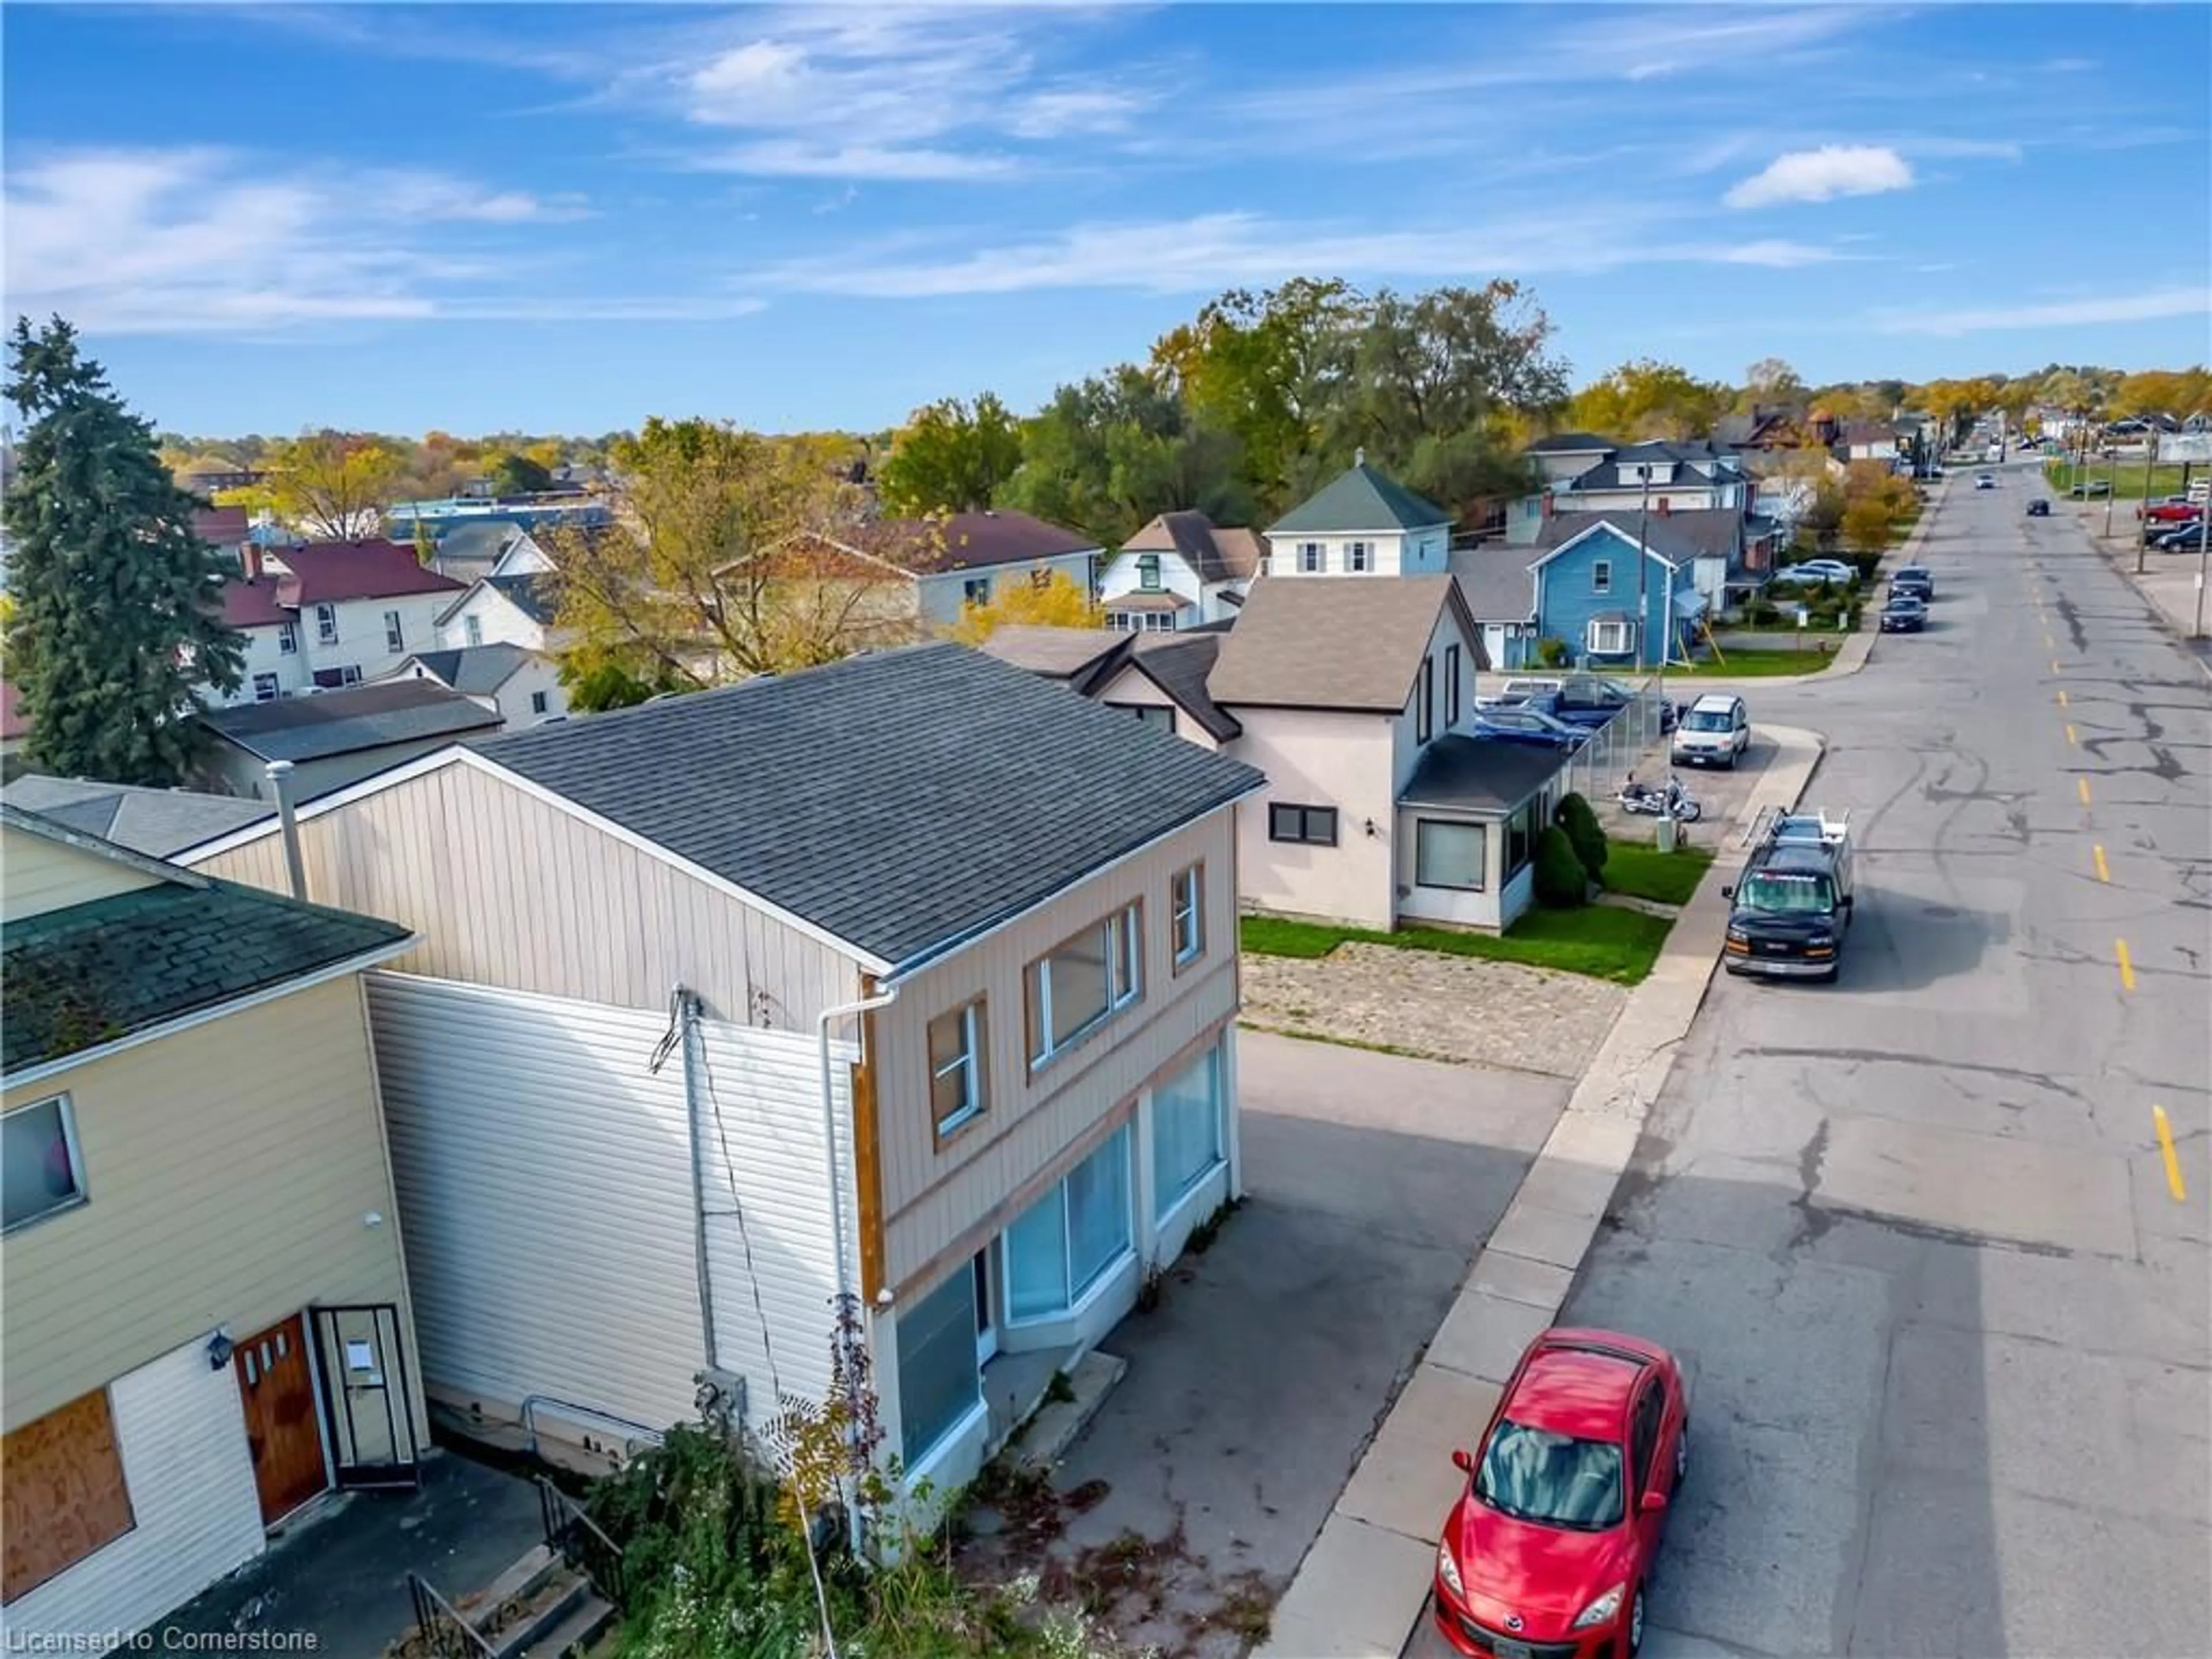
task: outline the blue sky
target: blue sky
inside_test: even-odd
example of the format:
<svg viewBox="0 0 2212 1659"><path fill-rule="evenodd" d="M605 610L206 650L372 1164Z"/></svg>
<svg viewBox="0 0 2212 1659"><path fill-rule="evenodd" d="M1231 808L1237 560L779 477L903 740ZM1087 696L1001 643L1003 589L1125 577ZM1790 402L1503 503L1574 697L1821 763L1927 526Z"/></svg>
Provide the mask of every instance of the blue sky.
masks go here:
<svg viewBox="0 0 2212 1659"><path fill-rule="evenodd" d="M1733 380L1754 359L1781 355L1810 380L2027 370L2052 361L2177 367L2208 356L2212 189L2212 9L2170 7L1080 6L451 7L8 7L3 78L9 307L75 319L127 397L163 427L206 434L307 426L604 432L659 415L708 414L769 428L888 426L923 400L991 389L1025 409L1056 384L1128 358L1219 289L1310 273L1408 289L1510 275L1532 284L1579 380L1643 354Z"/></svg>

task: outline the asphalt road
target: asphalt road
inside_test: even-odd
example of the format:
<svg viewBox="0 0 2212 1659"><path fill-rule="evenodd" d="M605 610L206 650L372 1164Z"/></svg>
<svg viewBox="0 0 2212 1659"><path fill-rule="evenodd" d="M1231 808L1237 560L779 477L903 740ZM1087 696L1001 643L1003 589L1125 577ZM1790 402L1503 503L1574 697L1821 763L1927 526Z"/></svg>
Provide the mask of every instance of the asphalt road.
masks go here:
<svg viewBox="0 0 2212 1659"><path fill-rule="evenodd" d="M2212 1118L2212 681L2066 516L2027 520L2033 472L2008 466L1993 493L1954 481L1928 550L1939 589L1929 632L1881 640L1866 672L1834 684L1749 691L1753 716L1822 729L1832 741L1807 803L1853 812L1861 913L1837 987L1717 981L1650 1118L1647 1137L1563 1316L1652 1334L1682 1352L1693 1375L1692 1467L1652 1594L1650 1654L2201 1656L2212 1650L2212 1304L2207 1254ZM2169 1114L2187 1198L2172 1196L2152 1107Z"/></svg>

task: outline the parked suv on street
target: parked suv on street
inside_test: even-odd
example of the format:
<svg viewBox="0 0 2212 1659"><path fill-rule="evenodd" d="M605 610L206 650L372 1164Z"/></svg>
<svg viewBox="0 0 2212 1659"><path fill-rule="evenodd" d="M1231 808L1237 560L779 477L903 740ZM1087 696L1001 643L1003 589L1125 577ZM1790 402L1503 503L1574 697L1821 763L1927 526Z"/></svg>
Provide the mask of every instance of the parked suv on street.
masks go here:
<svg viewBox="0 0 2212 1659"><path fill-rule="evenodd" d="M1674 764L1723 765L1734 769L1750 741L1747 713L1741 697L1728 693L1708 693L1698 697L1677 723L1669 750Z"/></svg>

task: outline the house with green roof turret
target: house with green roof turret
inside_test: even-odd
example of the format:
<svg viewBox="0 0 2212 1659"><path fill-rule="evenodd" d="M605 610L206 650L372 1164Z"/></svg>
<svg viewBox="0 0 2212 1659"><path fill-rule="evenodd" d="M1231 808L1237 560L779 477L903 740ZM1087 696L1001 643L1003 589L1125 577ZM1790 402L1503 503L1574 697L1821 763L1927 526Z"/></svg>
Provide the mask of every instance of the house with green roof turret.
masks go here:
<svg viewBox="0 0 2212 1659"><path fill-rule="evenodd" d="M1350 468L1263 532L1269 550L1265 573L1271 577L1305 575L1407 575L1447 572L1452 520L1449 512L1407 489L1368 464L1361 450Z"/></svg>

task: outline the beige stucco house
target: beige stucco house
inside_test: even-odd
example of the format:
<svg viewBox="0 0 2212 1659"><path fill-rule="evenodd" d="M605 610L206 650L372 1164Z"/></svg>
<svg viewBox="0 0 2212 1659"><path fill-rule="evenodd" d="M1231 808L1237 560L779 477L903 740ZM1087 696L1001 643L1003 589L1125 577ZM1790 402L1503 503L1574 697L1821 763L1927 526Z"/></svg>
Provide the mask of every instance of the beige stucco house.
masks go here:
<svg viewBox="0 0 2212 1659"><path fill-rule="evenodd" d="M1256 581L1233 626L1169 635L1119 635L1045 629L1003 629L982 648L1134 719L1260 769L1267 787L1239 809L1239 898L1245 910L1389 929L1406 922L1504 929L1531 903L1533 846L1559 793L1560 756L1473 735L1477 673L1490 666L1462 586L1451 574L1357 574Z"/></svg>
<svg viewBox="0 0 2212 1659"><path fill-rule="evenodd" d="M851 1307L871 1353L887 1454L943 1492L967 1480L1049 1382L1133 1306L1143 1277L1240 1187L1236 1085L1237 807L1259 775L961 647L928 644L529 731L428 757L303 808L298 834L310 893L404 919L421 943L369 987L429 1394L463 1427L513 1425L528 1411L539 1434L609 1449L692 1414L701 1379L764 1428L786 1395L820 1400L830 1386L835 1307ZM253 827L192 854L198 866L270 887L283 880L282 834Z"/></svg>
<svg viewBox="0 0 2212 1659"><path fill-rule="evenodd" d="M4 1398L5 1558L0 1626L9 1649L107 1631L128 1637L261 1552L267 1534L334 1487L409 1484L428 1442L397 1211L367 1027L362 973L410 947L404 927L207 878L12 806L0 805L0 866L4 866L4 1076L0 1085L0 1390Z"/></svg>

